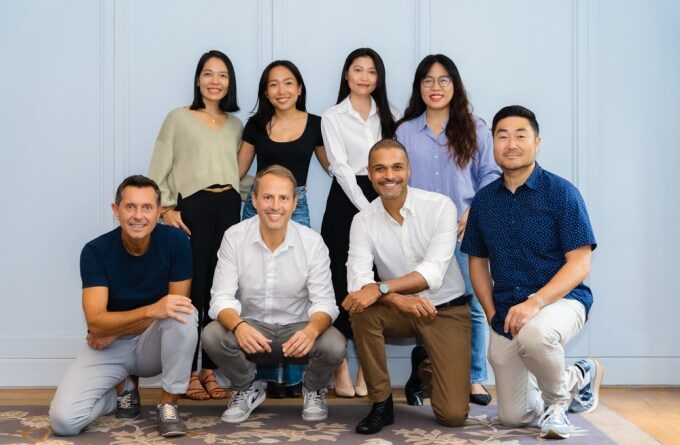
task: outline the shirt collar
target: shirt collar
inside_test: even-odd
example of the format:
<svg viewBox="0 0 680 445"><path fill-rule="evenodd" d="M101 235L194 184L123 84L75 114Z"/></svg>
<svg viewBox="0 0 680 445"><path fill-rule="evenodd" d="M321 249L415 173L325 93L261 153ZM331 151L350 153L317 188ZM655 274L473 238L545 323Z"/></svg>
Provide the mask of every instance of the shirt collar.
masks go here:
<svg viewBox="0 0 680 445"><path fill-rule="evenodd" d="M535 190L539 187L539 183L540 177L543 171L542 167L535 161L535 167L533 171L527 179L523 185L525 185L529 188ZM500 191L507 188L503 179L503 175L502 173L499 179L498 177L498 190Z"/></svg>
<svg viewBox="0 0 680 445"><path fill-rule="evenodd" d="M424 112L415 119L415 129L419 132L423 132L428 131L429 127L428 128L426 117L426 113ZM448 119L442 123L442 131L439 137L445 136L444 132L448 123Z"/></svg>
<svg viewBox="0 0 680 445"><path fill-rule="evenodd" d="M413 192L411 187L407 186L407 195L404 203L400 211L403 216L405 210L409 212L411 216L416 217L416 212L415 205L414 201L412 197ZM392 218L384 207L381 200L380 202L380 208L384 216L389 219L393 219Z"/></svg>
<svg viewBox="0 0 680 445"><path fill-rule="evenodd" d="M352 115L361 119L359 113L352 107L349 94L340 104L338 111L344 113ZM371 95L370 99L371 103L371 108L369 114L369 118L377 113L377 106L375 101Z"/></svg>
<svg viewBox="0 0 680 445"><path fill-rule="evenodd" d="M531 174L527 179L525 183L526 186L532 189L537 189L539 185L539 181L541 174L543 170L538 163L539 162L535 162L535 166L534 170Z"/></svg>
<svg viewBox="0 0 680 445"><path fill-rule="evenodd" d="M259 229L260 225L259 214L251 218L251 222L246 235L247 244L259 244L269 252L269 249L263 240ZM281 245L278 246L273 253L282 252L294 246L291 241L293 237L292 230L292 225L290 221L287 223L286 235Z"/></svg>

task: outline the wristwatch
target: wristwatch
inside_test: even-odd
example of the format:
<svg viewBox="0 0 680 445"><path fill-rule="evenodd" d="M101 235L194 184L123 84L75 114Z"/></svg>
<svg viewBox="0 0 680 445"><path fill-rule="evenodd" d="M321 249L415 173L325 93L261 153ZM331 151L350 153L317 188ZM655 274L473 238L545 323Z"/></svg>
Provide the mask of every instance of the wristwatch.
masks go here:
<svg viewBox="0 0 680 445"><path fill-rule="evenodd" d="M378 282L378 287L381 294L381 296L385 296L390 293L390 289L389 285L385 282L380 282L379 284Z"/></svg>

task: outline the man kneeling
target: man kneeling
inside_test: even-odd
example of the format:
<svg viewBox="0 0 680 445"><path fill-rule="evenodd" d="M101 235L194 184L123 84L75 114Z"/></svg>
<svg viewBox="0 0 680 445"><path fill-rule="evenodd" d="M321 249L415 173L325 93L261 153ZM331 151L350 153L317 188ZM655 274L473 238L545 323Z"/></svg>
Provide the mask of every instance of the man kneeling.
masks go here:
<svg viewBox="0 0 680 445"><path fill-rule="evenodd" d="M259 215L233 226L226 231L218 255L209 314L215 320L207 326L202 335L205 350L231 382L232 393L228 408L222 415L222 420L231 423L243 422L266 399L265 387L256 379L256 364L309 364L303 380L304 403L302 417L308 421L323 420L329 415L325 401L326 385L336 367L344 360L347 340L331 324L338 314L330 275L328 250L318 233L290 220L297 203L295 177L285 168L274 164L256 175L253 191L253 203Z"/></svg>
<svg viewBox="0 0 680 445"><path fill-rule="evenodd" d="M187 390L193 355L197 340L197 313L187 296L191 285L192 265L189 239L178 229L157 224L160 213L160 192L155 182L143 176L130 176L118 188L112 209L121 226L85 244L81 254L80 264L83 287L82 302L88 329L87 342L61 382L50 407L49 418L52 429L57 435L76 435L100 415L112 412L118 407L117 417L136 417L141 411L137 386L130 375L148 377L160 374L163 391L157 413L159 433L165 437L182 435L187 433L178 413L176 399Z"/></svg>
<svg viewBox="0 0 680 445"><path fill-rule="evenodd" d="M367 383L369 399L374 402L370 413L355 427L359 434L374 434L393 422L393 402L385 348L385 337L421 337L431 358L420 370L430 377L427 386L431 388L431 404L437 420L446 426L461 426L465 421L469 411L471 322L469 305L470 296L465 294L465 285L454 255L457 232L457 214L455 205L447 196L407 186L411 174L408 156L404 146L395 140L385 139L375 144L369 152L368 176L379 197L356 215L351 224L349 253L347 267L349 293L341 305L349 312L357 351ZM373 271L374 262L382 282L375 283Z"/></svg>

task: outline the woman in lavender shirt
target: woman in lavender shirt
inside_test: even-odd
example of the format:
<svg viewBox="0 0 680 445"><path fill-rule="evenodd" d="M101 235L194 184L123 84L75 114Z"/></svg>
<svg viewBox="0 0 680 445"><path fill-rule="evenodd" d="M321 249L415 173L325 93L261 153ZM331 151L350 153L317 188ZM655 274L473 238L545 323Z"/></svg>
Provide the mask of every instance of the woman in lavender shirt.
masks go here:
<svg viewBox="0 0 680 445"><path fill-rule="evenodd" d="M395 138L407 148L411 166L410 186L444 194L450 197L457 207L459 217L458 226L459 235L455 255L465 281L467 295L474 293L470 282L467 256L460 251L460 242L464 234L469 207L476 192L499 176L500 170L493 158L492 136L488 127L482 120L473 114L458 69L452 60L444 55L427 55L417 67L412 87L411 97L403 118L399 121ZM471 402L487 406L492 398L481 384L488 378L486 358L488 324L478 299L474 296L471 302L472 332Z"/></svg>

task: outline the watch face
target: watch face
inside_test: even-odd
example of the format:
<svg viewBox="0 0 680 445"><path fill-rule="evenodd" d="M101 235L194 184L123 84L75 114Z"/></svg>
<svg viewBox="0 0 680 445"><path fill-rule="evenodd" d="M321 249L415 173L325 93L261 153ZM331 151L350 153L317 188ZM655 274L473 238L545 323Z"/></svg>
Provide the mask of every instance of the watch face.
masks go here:
<svg viewBox="0 0 680 445"><path fill-rule="evenodd" d="M384 295L389 293L389 286L385 283L380 283L379 285L379 289L382 294Z"/></svg>

